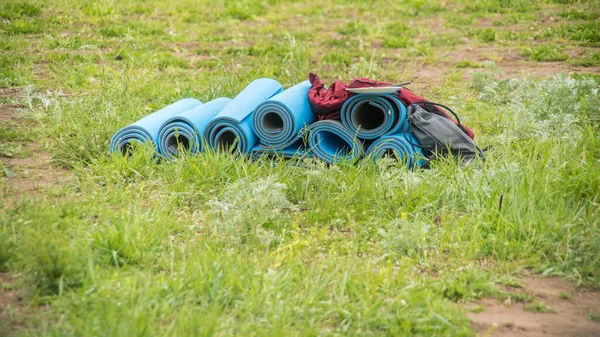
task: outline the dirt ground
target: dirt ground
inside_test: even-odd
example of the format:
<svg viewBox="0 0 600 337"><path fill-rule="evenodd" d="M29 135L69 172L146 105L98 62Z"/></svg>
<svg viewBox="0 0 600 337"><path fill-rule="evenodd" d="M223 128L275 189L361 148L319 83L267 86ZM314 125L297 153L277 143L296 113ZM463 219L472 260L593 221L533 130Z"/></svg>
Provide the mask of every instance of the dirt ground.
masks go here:
<svg viewBox="0 0 600 337"><path fill-rule="evenodd" d="M503 302L493 299L484 299L467 305L467 308L480 305L486 309L482 312L478 313L467 311L467 315L472 321L472 327L478 336L501 337L526 336L534 337L543 336L560 336L585 337L600 336L600 322L593 321L589 315L600 315L600 292L577 288L574 283L558 278L543 278L536 276L529 276L522 279L523 288L510 288L511 292L530 295L538 302L542 303L554 310L555 312L544 313L528 311L524 309L527 303L515 303L509 300ZM562 293L571 295L568 299L558 297Z"/></svg>
<svg viewBox="0 0 600 337"><path fill-rule="evenodd" d="M590 319L590 315L600 315L600 292L577 288L574 283L558 278L543 278L536 276L527 276L522 279L523 288L510 288L511 292L527 294L556 311L549 313L534 312L525 310L526 303L501 302L495 299L483 299L464 306L468 316L472 321L472 327L478 336L503 337L518 336L576 336L583 337L600 336L600 322ZM440 84L445 74L451 71L456 62L464 60L478 62L493 60L505 77L517 77L530 74L542 77L562 73L600 73L600 68L582 68L571 66L563 62L551 62L537 63L526 60L517 50L499 47L464 47L457 50L443 52L443 57L446 61L442 64L419 64L411 75L414 90L425 90L434 85ZM39 189L58 185L72 178L72 173L53 164L51 156L46 152L39 149L38 145L31 143L27 145L31 155L25 158L14 158L0 157L1 162L16 173L11 177L3 177L6 200L35 195ZM16 310L25 310L26 304L21 294L11 289L12 280L9 275L0 273L0 321L6 320L10 322L10 312ZM0 123L8 122L27 126L26 122L17 115L18 105L0 104ZM0 96L17 98L19 93L17 89L6 89L0 92ZM463 79L468 80L470 72L485 71L484 69L464 69ZM484 312L475 313L468 309L479 305L485 308ZM571 298L565 299L559 297L559 293L569 294ZM584 53L584 49L570 51L570 53Z"/></svg>
<svg viewBox="0 0 600 337"><path fill-rule="evenodd" d="M585 337L600 336L600 323L590 319L590 315L600 315L600 292L577 288L574 283L558 278L542 278L535 276L529 276L522 279L523 288L505 289L511 292L527 294L534 297L536 301L543 303L556 311L551 313L530 312L524 309L526 303L501 302L494 299L485 299L465 305L465 310L472 321L472 328L480 337L547 336L570 336ZM3 164L8 165L15 173L15 177L4 177L6 195L14 197L5 199L16 199L30 195L35 195L38 190L68 181L72 176L70 171L60 168L53 164L51 156L46 152L39 150L34 143L30 143L31 156L24 158L0 158ZM12 312L28 310L22 294L11 289L12 278L7 274L0 273L0 321L8 322L12 325L20 323L11 319ZM26 123L17 116L17 106L0 106L0 122L7 121L15 123ZM556 68L545 68L551 73L565 72L564 65ZM484 312L475 313L468 309L479 305L485 308ZM558 293L566 293L570 295L570 299L561 299ZM427 79L429 74L425 68L423 78ZM12 92L15 96L18 92Z"/></svg>
<svg viewBox="0 0 600 337"><path fill-rule="evenodd" d="M22 196L26 194L30 195L42 188L47 187L65 182L71 176L71 172L54 165L51 156L46 152L39 149L39 145L29 141L25 146L30 155L26 157L14 156L16 157L6 157L0 156L0 162L15 174L2 177L4 181L5 196L10 196L6 199L14 199ZM22 128L26 128L30 126L19 114L18 110L26 107L15 104L0 105L0 126L7 122L18 125ZM19 98L19 92L14 89L7 89L0 91L0 97Z"/></svg>
<svg viewBox="0 0 600 337"><path fill-rule="evenodd" d="M51 157L48 153L39 150L31 143L32 152L32 156L25 158L1 158L2 164L7 164L9 168L15 172L15 176L11 177L5 177L6 181L6 188L15 196L20 196L24 194L31 194L42 188L60 184L66 180L70 175L69 171L57 167L53 165Z"/></svg>
<svg viewBox="0 0 600 337"><path fill-rule="evenodd" d="M16 318L27 309L24 299L24 290L17 291L13 289L13 279L6 273L0 273L0 336L6 331L10 331L21 324Z"/></svg>
<svg viewBox="0 0 600 337"><path fill-rule="evenodd" d="M429 64L425 63L409 67L416 70L411 74L411 87L415 90L428 90L431 86L441 84L444 77L453 69L452 67L459 61L481 62L488 61L493 61L496 65L496 67L503 77L514 78L526 76L533 76L541 78L558 74L566 74L591 73L600 74L600 67L579 67L568 64L564 62L534 62L521 55L518 50L505 47L499 47L487 46L477 47L463 46L456 50L448 51L443 51L440 56L445 60L442 64ZM489 71L484 68L463 68L463 80L467 81L471 79L473 73L484 72ZM588 48L577 48L568 52L573 55L583 55Z"/></svg>

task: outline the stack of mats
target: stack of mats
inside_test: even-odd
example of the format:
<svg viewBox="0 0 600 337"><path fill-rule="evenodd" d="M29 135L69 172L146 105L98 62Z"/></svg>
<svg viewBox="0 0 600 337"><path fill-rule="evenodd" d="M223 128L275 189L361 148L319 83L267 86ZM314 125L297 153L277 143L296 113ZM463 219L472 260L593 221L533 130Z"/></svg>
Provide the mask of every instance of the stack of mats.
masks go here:
<svg viewBox="0 0 600 337"><path fill-rule="evenodd" d="M165 121L159 130L158 139L158 152L163 156L169 158L176 156L179 147L193 154L199 153L203 151L203 135L207 126L221 110L231 102L230 98L221 97L172 117Z"/></svg>
<svg viewBox="0 0 600 337"><path fill-rule="evenodd" d="M399 160L405 161L411 167L420 165L424 162L417 158L422 157L421 150L418 146L418 141L410 134L407 119L407 107L393 94L359 94L349 98L341 108L340 115L342 125L360 139L371 142L367 149L366 154L376 160L385 155L393 155Z"/></svg>
<svg viewBox="0 0 600 337"><path fill-rule="evenodd" d="M252 125L261 142L252 150L252 157L256 159L262 156L273 157L282 157L288 159L307 157L312 157L311 151L307 148L304 133L308 126L317 120L306 97L311 86L310 81L304 81L272 97L257 107L252 118Z"/></svg>
<svg viewBox="0 0 600 337"><path fill-rule="evenodd" d="M161 127L168 119L202 105L201 101L191 98L187 98L179 101L143 118L138 121L119 130L112 138L110 144L110 151L113 153L119 153L125 155L133 143L152 142L157 150L158 138L159 132Z"/></svg>
<svg viewBox="0 0 600 337"><path fill-rule="evenodd" d="M254 146L258 141L252 123L252 116L258 105L272 97L283 91L281 84L273 79L263 78L253 81L245 88L212 119L205 129L204 136L210 147L216 150L225 150L230 151L237 150L242 153L249 154Z"/></svg>
<svg viewBox="0 0 600 337"><path fill-rule="evenodd" d="M169 159L175 158L180 150L195 154L203 152L207 146L216 151L228 151L250 155L254 159L262 157L296 158L313 157L332 163L344 160L355 161L366 155L374 159L390 155L406 163L411 167L420 165L420 151L415 138L411 136L407 126L407 109L394 95L354 95L345 102L340 113L341 120L324 120L318 121L309 104L307 95L311 85L309 81L304 81L284 91L280 83L272 79L262 78L252 82L233 99L221 97L204 104L194 99L183 99L156 112L118 131L111 140L110 151L119 154L126 154L132 142L152 142L160 156Z"/></svg>

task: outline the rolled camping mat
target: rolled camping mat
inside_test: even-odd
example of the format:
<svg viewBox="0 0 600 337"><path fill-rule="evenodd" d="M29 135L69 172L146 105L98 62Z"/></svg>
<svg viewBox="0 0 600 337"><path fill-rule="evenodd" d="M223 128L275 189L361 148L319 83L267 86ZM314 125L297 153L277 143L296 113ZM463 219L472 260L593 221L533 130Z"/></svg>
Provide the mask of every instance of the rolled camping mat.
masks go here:
<svg viewBox="0 0 600 337"><path fill-rule="evenodd" d="M272 79L262 78L253 81L245 88L228 104L223 108L207 126L204 133L205 138L210 147L217 151L225 149L232 150L238 150L242 153L249 153L258 141L252 125L252 114L258 105L284 90L281 84Z"/></svg>
<svg viewBox="0 0 600 337"><path fill-rule="evenodd" d="M157 147L159 130L166 120L174 116L196 107L202 104L199 100L191 98L187 98L178 101L159 110L121 129L115 133L111 140L109 147L110 152L125 155L130 148L131 143L138 142L138 143L149 142L153 142L155 148Z"/></svg>
<svg viewBox="0 0 600 337"><path fill-rule="evenodd" d="M340 114L341 121L344 126L359 138L366 139L375 139L386 135L393 134L406 130L407 108L397 97L391 94L374 95L370 94L359 94L351 97L345 102L341 109Z"/></svg>
<svg viewBox="0 0 600 337"><path fill-rule="evenodd" d="M282 149L286 148L299 140L302 135L301 130L310 124L316 121L316 117L313 112L309 103L307 94L311 86L309 81L304 81L272 97L258 106L255 111L252 117L252 125L261 145L266 149Z"/></svg>
<svg viewBox="0 0 600 337"><path fill-rule="evenodd" d="M372 143L367 150L367 156L370 156L374 161L384 156L389 156L403 162L406 162L409 168L419 167L424 164L424 159L421 148L415 144L419 144L417 139L409 133L399 133L391 135L383 136Z"/></svg>
<svg viewBox="0 0 600 337"><path fill-rule="evenodd" d="M310 127L310 133L308 138L310 150L318 158L330 163L346 160L353 161L360 159L364 153L364 146L362 141L356 138L354 134L344 127L339 121L333 120L324 120L313 123Z"/></svg>
<svg viewBox="0 0 600 337"><path fill-rule="evenodd" d="M220 97L170 118L163 124L159 131L158 138L158 149L160 154L166 158L173 159L177 153L178 146L193 154L198 153L203 151L203 137L205 129L208 124L231 100L230 98Z"/></svg>
<svg viewBox="0 0 600 337"><path fill-rule="evenodd" d="M252 150L251 155L251 159L257 160L262 157L266 157L276 159L293 159L314 158L314 156L310 150L306 148L301 139L298 141L283 149L266 148L260 145L255 146Z"/></svg>

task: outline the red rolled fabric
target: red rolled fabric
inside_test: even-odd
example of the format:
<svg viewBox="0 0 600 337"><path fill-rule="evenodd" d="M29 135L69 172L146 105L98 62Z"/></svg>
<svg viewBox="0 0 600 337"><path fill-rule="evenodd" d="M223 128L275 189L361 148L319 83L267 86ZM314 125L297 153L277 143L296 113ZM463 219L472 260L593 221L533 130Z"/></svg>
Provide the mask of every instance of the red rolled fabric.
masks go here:
<svg viewBox="0 0 600 337"><path fill-rule="evenodd" d="M366 78L358 78L351 80L348 85L341 81L336 81L327 89L316 73L310 73L309 78L311 85L308 94L309 103L318 120L323 120L327 119L340 120L340 110L345 101L354 94L346 90L346 88L354 88L388 86L392 84L390 83L377 81ZM416 102L430 102L425 98L415 94L407 88L402 88L398 93L398 99L407 106ZM474 139L474 132L463 124L461 124L462 130L472 139ZM458 124L449 113L438 107L432 107L436 109L456 124Z"/></svg>

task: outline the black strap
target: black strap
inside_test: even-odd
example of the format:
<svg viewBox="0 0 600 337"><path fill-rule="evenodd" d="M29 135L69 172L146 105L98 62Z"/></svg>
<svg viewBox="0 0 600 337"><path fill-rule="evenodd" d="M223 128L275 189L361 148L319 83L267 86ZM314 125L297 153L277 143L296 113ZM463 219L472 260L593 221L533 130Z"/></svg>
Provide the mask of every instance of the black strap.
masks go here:
<svg viewBox="0 0 600 337"><path fill-rule="evenodd" d="M444 109L448 111L455 117L457 124L457 125L465 134L470 135L467 131L463 126L460 121L460 119L456 113L453 110L446 106L438 103L427 101L417 101L419 102L414 102L410 105L421 105L427 111L432 113L425 108L426 105L442 107ZM442 114L443 116L447 118L448 117Z"/></svg>

